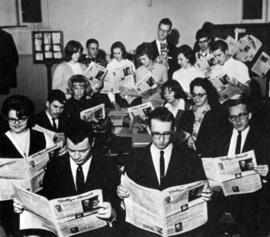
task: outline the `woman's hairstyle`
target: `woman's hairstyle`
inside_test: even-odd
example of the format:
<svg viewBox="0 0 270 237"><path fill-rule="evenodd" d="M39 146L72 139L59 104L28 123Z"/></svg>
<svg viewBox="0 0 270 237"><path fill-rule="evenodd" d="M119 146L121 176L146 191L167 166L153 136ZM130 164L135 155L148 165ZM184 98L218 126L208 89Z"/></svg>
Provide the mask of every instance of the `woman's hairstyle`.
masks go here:
<svg viewBox="0 0 270 237"><path fill-rule="evenodd" d="M91 90L91 86L90 83L87 78L83 75L79 74L74 74L76 75L71 76L69 80L68 81L68 89L69 87L68 92L72 95L74 95L74 83L79 83L83 84L83 85L85 89L85 95L90 95Z"/></svg>
<svg viewBox="0 0 270 237"><path fill-rule="evenodd" d="M69 41L65 47L64 52L64 60L68 62L69 61L72 59L72 55L75 53L84 51L83 50L83 47L80 42L72 40L70 41Z"/></svg>
<svg viewBox="0 0 270 237"><path fill-rule="evenodd" d="M119 41L115 42L114 42L111 47L111 56L109 57L113 58L113 53L114 49L119 48L122 52L122 58L125 59L127 58L127 54L125 45L121 42Z"/></svg>
<svg viewBox="0 0 270 237"><path fill-rule="evenodd" d="M190 93L193 94L194 87L197 86L202 87L206 92L207 97L208 101L208 105L209 104L211 108L215 108L216 106L220 106L219 99L218 101L219 96L217 91L216 89L208 79L204 78L196 78L191 82L190 87Z"/></svg>
<svg viewBox="0 0 270 237"><path fill-rule="evenodd" d="M188 59L190 64L193 65L195 64L196 60L195 55L193 51L190 46L186 45L183 45L179 47L177 53L178 56L181 53Z"/></svg>
<svg viewBox="0 0 270 237"><path fill-rule="evenodd" d="M142 55L147 55L149 59L154 60L154 50L151 44L152 43L144 42L143 43L139 45L136 49L136 56L139 57L144 56Z"/></svg>
<svg viewBox="0 0 270 237"><path fill-rule="evenodd" d="M27 124L29 128L30 127L31 121L30 121L32 116L33 116L35 109L35 107L33 101L27 97L22 95L15 95L8 97L3 103L1 111L1 115L6 122L8 121L8 117L9 113L11 110L15 110L16 112L16 116L20 119L26 117L30 118L29 119ZM4 125L7 126L7 125L8 124Z"/></svg>
<svg viewBox="0 0 270 237"><path fill-rule="evenodd" d="M166 88L167 88L175 93L174 95L175 99L179 99L182 98L186 100L187 97L181 86L178 81L174 80L169 80L165 82L161 87L161 98L165 100L164 93Z"/></svg>

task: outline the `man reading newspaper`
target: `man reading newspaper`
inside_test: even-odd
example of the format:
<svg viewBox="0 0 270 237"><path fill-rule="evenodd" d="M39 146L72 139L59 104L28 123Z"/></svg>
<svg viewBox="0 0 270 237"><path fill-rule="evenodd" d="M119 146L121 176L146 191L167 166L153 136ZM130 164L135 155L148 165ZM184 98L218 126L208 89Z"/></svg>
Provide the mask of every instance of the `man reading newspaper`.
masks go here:
<svg viewBox="0 0 270 237"><path fill-rule="evenodd" d="M44 178L44 182L43 195L50 200L53 199L73 196L97 189L101 189L103 194L104 202L98 206L97 217L106 221L111 222L115 219L115 212L113 207L116 202L116 189L117 175L116 170L111 164L110 160L104 159L101 149L96 150L94 146L94 138L87 124L83 121L79 121L71 127L69 127L65 134L68 153L62 157L53 160L48 163L46 172ZM111 236L113 230L107 226L80 234L75 236ZM20 203L14 200L14 212L22 212ZM37 230L32 230L26 234L37 234L40 236L45 236L39 233L41 232L36 233ZM80 233L80 229L77 231L70 229L70 234Z"/></svg>
<svg viewBox="0 0 270 237"><path fill-rule="evenodd" d="M213 220L217 220L218 212L222 213L222 205L224 208L224 202L227 201L229 210L236 221L241 236L250 237L261 236L259 232L268 226L263 224L269 220L269 218L267 209L269 209L269 203L266 203L269 198L264 198L269 187L266 187L269 178L270 148L270 141L268 137L251 122L252 114L250 111L248 99L244 96L238 96L237 98L229 100L224 104L226 108L228 116L229 124L227 127L223 127L216 131L210 143L209 150L202 157L216 157L225 156L232 157L237 154L253 150L255 154L257 165L255 164L254 159L248 159L240 161L239 165L241 173L248 170L253 169L259 174L262 180L263 188L255 192L251 193L228 196L225 200L220 193L216 193L219 197L213 200L217 203L214 208L211 209L215 211ZM239 187L236 186L231 188L233 192L240 192ZM239 179L245 178L239 175ZM220 164L220 168L224 167Z"/></svg>
<svg viewBox="0 0 270 237"><path fill-rule="evenodd" d="M145 187L162 191L170 187L186 184L204 179L205 177L200 160L196 156L192 151L183 146L176 145L171 140L174 128L174 118L173 114L163 107L159 107L149 114L149 128L151 133L152 139L150 144L133 152L131 156L127 161L125 165L125 170L128 177L138 184ZM127 236L136 236L140 237L149 236L159 236L159 235L128 224L127 225L129 231ZM118 196L122 199L128 198L130 194L124 184L118 185L117 192ZM209 200L211 196L211 192L206 184L201 192L201 196L207 200ZM201 233L202 228L197 229L187 233L195 234L191 236L196 236ZM183 232L179 225L175 228L180 231L175 234Z"/></svg>

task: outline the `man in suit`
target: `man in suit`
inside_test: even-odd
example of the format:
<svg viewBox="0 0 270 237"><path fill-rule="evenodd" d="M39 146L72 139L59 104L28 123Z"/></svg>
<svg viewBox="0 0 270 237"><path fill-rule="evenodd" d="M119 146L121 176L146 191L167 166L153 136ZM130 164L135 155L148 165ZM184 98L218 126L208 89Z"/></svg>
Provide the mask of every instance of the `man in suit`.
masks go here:
<svg viewBox="0 0 270 237"><path fill-rule="evenodd" d="M154 57L157 62L163 64L167 67L168 71L168 76L170 80L172 77L173 72L180 68L177 62L177 50L176 46L167 40L167 38L171 31L172 25L172 21L168 18L164 18L160 20L157 31L157 39L151 42L154 52Z"/></svg>
<svg viewBox="0 0 270 237"><path fill-rule="evenodd" d="M61 115L63 111L65 102L66 100L65 95L61 90L55 89L50 92L47 99L46 104L46 111L44 111L34 116L33 123L45 128L51 130L55 132L63 132L64 128L64 123L63 119Z"/></svg>
<svg viewBox="0 0 270 237"><path fill-rule="evenodd" d="M104 203L98 205L97 217L109 222L107 226L94 230L86 232L82 234L76 235L76 237L101 236L112 236L112 230L109 226L116 217L115 211L114 207L117 201L116 191L117 183L117 172L111 160L105 158L99 148L98 153L94 145L94 138L88 124L83 121L79 121L65 131L66 139L66 144L68 153L55 159L49 161L44 178L44 184L42 194L49 199L52 199L77 195L96 189L102 189ZM83 202L84 208L88 208L89 205L85 202ZM15 211L17 211L18 206L14 202ZM31 234L36 234L33 230Z"/></svg>
<svg viewBox="0 0 270 237"><path fill-rule="evenodd" d="M262 210L269 208L269 204L264 203L268 200L263 198L269 189L267 182L269 182L270 145L270 141L268 137L259 130L256 127L254 123L250 123L252 116L249 106L248 98L244 96L240 96L236 98L229 100L224 104L227 110L229 123L228 126L219 129L211 140L208 153L203 155L207 157L232 156L236 154L254 150L258 166L253 169L262 177L263 188L256 192L248 194L233 195L228 197L221 201L222 196L218 195L219 200L215 200L219 205L227 201L229 210L235 219L241 236L249 237L261 236L260 231L265 228L262 223L265 217L262 217ZM265 215L269 214L264 210Z"/></svg>
<svg viewBox="0 0 270 237"><path fill-rule="evenodd" d="M205 177L200 159L193 152L184 145L174 144L171 139L172 138L174 123L174 115L164 107L158 107L149 115L149 127L152 137L152 142L148 145L138 150L132 154L130 159L128 159L125 165L125 171L130 178L138 184L152 189L163 190L170 187L189 183L205 179ZM129 236L136 236L140 237L145 236L159 236L152 233L129 225ZM123 199L129 196L128 190L121 185L119 185L117 191L118 196ZM202 230L202 227L182 235L180 236L198 236ZM206 186L201 194L208 201L211 196L211 192Z"/></svg>

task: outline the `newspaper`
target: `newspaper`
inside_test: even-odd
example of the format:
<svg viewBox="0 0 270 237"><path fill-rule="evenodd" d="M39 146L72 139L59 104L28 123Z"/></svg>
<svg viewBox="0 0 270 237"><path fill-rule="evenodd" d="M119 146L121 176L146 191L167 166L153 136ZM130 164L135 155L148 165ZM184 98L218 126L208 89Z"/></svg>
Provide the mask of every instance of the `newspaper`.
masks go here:
<svg viewBox="0 0 270 237"><path fill-rule="evenodd" d="M80 118L85 121L90 122L94 120L104 119L105 117L105 105L103 104L101 104L94 107L84 110L80 112Z"/></svg>
<svg viewBox="0 0 270 237"><path fill-rule="evenodd" d="M49 160L49 153L59 148L59 144L57 144L50 148L42 150L41 151L30 156L26 158L20 158L16 159L12 158L1 158L0 167L0 201L13 199L14 195L14 191L11 184L13 184L33 192L36 192L42 189L44 175L45 171L44 169L46 165Z"/></svg>
<svg viewBox="0 0 270 237"><path fill-rule="evenodd" d="M131 119L132 120L136 117L138 116L139 117L143 119L146 119L149 115L154 109L154 108L151 102L148 102L146 103L131 107L128 108L128 112Z"/></svg>
<svg viewBox="0 0 270 237"><path fill-rule="evenodd" d="M119 93L125 89L122 88L133 88L135 84L134 76L133 73L132 66L124 65L126 66L123 66L114 70L110 76L108 73L106 78L105 76L104 82L104 86L102 90L103 93L107 93L110 92L115 93Z"/></svg>
<svg viewBox="0 0 270 237"><path fill-rule="evenodd" d="M254 192L262 188L261 180L260 175L255 172L253 168L257 166L255 155L253 150L231 157L226 157L206 158L202 158L203 165L206 175L209 180L210 184L214 186L221 186L225 196L241 194L249 193Z"/></svg>
<svg viewBox="0 0 270 237"><path fill-rule="evenodd" d="M266 75L270 68L270 56L264 52L262 52L260 56L259 56L257 60L252 67L251 70L255 73L261 77L264 77Z"/></svg>
<svg viewBox="0 0 270 237"><path fill-rule="evenodd" d="M210 55L210 56L206 58L202 58L197 60L195 66L197 68L203 73L206 78L208 78L210 76L211 72L215 66L216 65L216 61L213 55Z"/></svg>
<svg viewBox="0 0 270 237"><path fill-rule="evenodd" d="M145 74L144 74L142 78L137 78L138 83L135 84L135 90L136 90L138 94L145 94L158 87L158 83L156 79L150 71L149 71Z"/></svg>
<svg viewBox="0 0 270 237"><path fill-rule="evenodd" d="M218 76L210 79L210 80L214 87L216 88L219 95L219 99L221 103L223 103L232 97L238 94L241 94L242 92L242 91L239 87L234 85L230 83L229 82L230 78L226 75L228 74L222 74Z"/></svg>
<svg viewBox="0 0 270 237"><path fill-rule="evenodd" d="M86 70L83 75L87 77L90 81L94 79L98 79L99 81L103 80L106 75L107 71L106 68L92 61L89 65L87 69Z"/></svg>
<svg viewBox="0 0 270 237"><path fill-rule="evenodd" d="M16 186L14 188L16 197L22 204L25 210L20 216L20 230L33 229L41 229L53 232L56 236L63 237L71 236L103 227L107 225L106 221L100 219L95 215L99 209L99 204L103 203L102 189L101 191L100 189L87 192L76 196L66 197L50 200L50 201L44 197L25 190Z"/></svg>
<svg viewBox="0 0 270 237"><path fill-rule="evenodd" d="M207 203L200 196L204 185L208 182L204 181L200 181L180 186L171 187L162 191L148 188L141 186L132 181L126 174L121 179L121 184L129 191L130 195L129 197L124 199L126 211L126 221L134 225L139 228L152 232L161 236L169 236L181 234L196 228L207 222Z"/></svg>
<svg viewBox="0 0 270 237"><path fill-rule="evenodd" d="M252 61L258 51L261 47L262 46L262 42L254 36L252 35L245 35L245 36L239 39L239 48L235 55L235 58L243 62Z"/></svg>

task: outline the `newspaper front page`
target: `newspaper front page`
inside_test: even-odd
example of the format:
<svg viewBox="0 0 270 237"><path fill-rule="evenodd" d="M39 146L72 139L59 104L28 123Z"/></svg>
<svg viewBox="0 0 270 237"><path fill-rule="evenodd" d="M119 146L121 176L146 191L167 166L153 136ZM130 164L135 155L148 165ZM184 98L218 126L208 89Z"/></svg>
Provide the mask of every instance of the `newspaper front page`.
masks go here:
<svg viewBox="0 0 270 237"><path fill-rule="evenodd" d="M124 200L126 211L126 221L137 227L157 234L161 236L169 236L181 234L196 228L207 222L207 203L200 196L202 190L207 181L200 181L184 185L172 187L162 191L148 188L141 186L132 181L127 175L123 175L121 179L121 184L129 191L130 196Z"/></svg>
<svg viewBox="0 0 270 237"><path fill-rule="evenodd" d="M23 188L33 192L36 192L42 189L44 175L45 171L44 169L46 165L49 160L49 153L53 151L58 148L57 143L54 147L42 150L26 158L20 158L16 159L10 158L1 158L0 165L0 201L7 200L11 200L14 196L14 190L12 184L16 185Z"/></svg>
<svg viewBox="0 0 270 237"><path fill-rule="evenodd" d="M241 194L250 193L254 192L262 188L261 180L260 175L255 172L253 168L257 166L255 155L253 150L247 152L230 157L224 156L225 157L207 158L202 158L203 165L206 175L209 180L209 183L213 186L220 186L223 191L225 196Z"/></svg>
<svg viewBox="0 0 270 237"><path fill-rule="evenodd" d="M99 204L103 204L102 190L94 190L75 196L54 199L49 201L44 197L27 191L15 186L16 198L22 203L25 210L20 216L20 230L33 229L41 229L53 232L56 235L60 237L64 237L76 235L85 232L103 227L107 225L107 222L98 218L96 214L99 209Z"/></svg>

